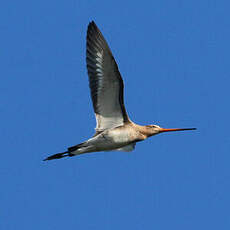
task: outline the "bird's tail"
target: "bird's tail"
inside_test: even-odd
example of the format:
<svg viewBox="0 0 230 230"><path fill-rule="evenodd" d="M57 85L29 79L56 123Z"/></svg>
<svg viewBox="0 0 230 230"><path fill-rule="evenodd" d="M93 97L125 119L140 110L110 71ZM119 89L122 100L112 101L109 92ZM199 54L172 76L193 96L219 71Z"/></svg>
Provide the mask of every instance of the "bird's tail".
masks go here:
<svg viewBox="0 0 230 230"><path fill-rule="evenodd" d="M69 154L70 154L67 150L66 152L58 153L50 156L44 159L44 161L58 159L65 157L70 156Z"/></svg>
<svg viewBox="0 0 230 230"><path fill-rule="evenodd" d="M65 157L71 157L79 154L76 153L76 152L76 150L77 150L82 147L84 143L82 143L77 145L76 145L69 148L68 147L68 151L67 151L60 153L55 154L48 157L43 160L44 161L58 159ZM75 152L74 154L73 152L74 152Z"/></svg>

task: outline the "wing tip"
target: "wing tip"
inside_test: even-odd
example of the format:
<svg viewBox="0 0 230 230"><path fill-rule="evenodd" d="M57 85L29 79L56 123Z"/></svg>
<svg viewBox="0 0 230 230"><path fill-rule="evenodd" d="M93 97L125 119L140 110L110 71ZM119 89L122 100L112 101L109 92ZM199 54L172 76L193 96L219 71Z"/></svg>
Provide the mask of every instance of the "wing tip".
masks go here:
<svg viewBox="0 0 230 230"><path fill-rule="evenodd" d="M93 20L92 19L89 23L89 25L93 24L91 25L96 25L95 21Z"/></svg>
<svg viewBox="0 0 230 230"><path fill-rule="evenodd" d="M94 20L93 20L89 22L88 27L88 31L93 30L99 30Z"/></svg>

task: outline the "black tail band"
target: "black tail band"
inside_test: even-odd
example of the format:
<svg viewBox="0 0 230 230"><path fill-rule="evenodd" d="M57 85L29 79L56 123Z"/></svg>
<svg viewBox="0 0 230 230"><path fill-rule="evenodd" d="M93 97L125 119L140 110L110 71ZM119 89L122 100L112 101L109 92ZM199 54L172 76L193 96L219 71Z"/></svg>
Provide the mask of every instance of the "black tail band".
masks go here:
<svg viewBox="0 0 230 230"><path fill-rule="evenodd" d="M70 151L65 151L67 152L59 153L55 154L48 157L43 160L44 161L58 159L65 157L72 156L74 155L68 152Z"/></svg>

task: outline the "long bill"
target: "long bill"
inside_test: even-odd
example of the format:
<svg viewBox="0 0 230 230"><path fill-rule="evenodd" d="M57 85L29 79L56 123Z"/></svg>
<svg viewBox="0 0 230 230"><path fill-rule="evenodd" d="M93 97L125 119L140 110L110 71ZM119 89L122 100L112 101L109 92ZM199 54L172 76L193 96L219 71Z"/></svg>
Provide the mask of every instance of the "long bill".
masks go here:
<svg viewBox="0 0 230 230"><path fill-rule="evenodd" d="M160 131L160 133L165 132L180 131L192 130L196 130L196 128L168 128L170 129L161 128Z"/></svg>

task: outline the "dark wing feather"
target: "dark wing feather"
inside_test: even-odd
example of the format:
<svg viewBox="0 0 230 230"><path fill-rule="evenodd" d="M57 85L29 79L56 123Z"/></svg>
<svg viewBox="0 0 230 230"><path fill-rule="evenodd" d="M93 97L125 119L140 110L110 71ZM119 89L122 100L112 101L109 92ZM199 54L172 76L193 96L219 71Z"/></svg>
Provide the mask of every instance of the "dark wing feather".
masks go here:
<svg viewBox="0 0 230 230"><path fill-rule="evenodd" d="M122 125L129 120L125 109L123 95L123 90L124 86L123 81L119 72L118 67L112 54L102 34L94 22L93 21L88 25L87 36L87 48L86 55L87 67L89 78L89 83L91 92L91 96L93 103L94 110L96 117L97 123L96 130L101 131L110 128L116 127Z"/></svg>

